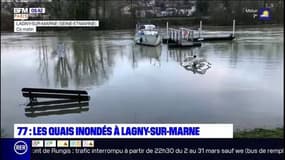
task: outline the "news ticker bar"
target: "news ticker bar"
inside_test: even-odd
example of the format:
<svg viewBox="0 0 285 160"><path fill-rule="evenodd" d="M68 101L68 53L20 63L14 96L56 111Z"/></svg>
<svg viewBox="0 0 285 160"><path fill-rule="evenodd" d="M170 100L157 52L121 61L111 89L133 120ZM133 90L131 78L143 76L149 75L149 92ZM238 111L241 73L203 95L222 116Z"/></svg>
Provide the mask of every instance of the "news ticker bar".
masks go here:
<svg viewBox="0 0 285 160"><path fill-rule="evenodd" d="M26 20L22 21L14 21L14 32L35 32L37 31L37 27L98 27L99 25L99 21L97 20Z"/></svg>
<svg viewBox="0 0 285 160"><path fill-rule="evenodd" d="M98 138L233 138L233 124L14 124L14 138L32 138L36 139L47 138L52 138L56 139L61 138L75 138L79 139Z"/></svg>
<svg viewBox="0 0 285 160"><path fill-rule="evenodd" d="M98 139L86 140L86 143L91 141L92 145L83 148L84 139L81 139L82 147L73 147L69 144L69 147L53 147L49 144L45 147L45 143L50 143L48 139L5 139L1 139L1 148L4 154L1 154L2 159L8 159L27 160L31 159L35 160L40 159L40 160L61 159L67 159L71 160L76 159L142 159L188 159L186 160L205 159L217 160L226 159L252 160L259 159L271 159L278 160L284 159L284 139L203 139ZM73 139L68 139L69 143L73 141ZM38 144L43 143L43 147ZM58 139L57 142L62 140Z"/></svg>

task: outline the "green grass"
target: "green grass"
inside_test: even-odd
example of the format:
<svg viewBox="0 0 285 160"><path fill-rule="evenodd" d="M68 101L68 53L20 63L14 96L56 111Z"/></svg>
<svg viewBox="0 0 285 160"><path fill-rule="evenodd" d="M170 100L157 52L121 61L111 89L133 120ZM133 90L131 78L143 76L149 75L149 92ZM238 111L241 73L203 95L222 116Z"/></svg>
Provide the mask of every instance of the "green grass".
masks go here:
<svg viewBox="0 0 285 160"><path fill-rule="evenodd" d="M283 132L283 128L268 129L256 128L257 129L250 130L240 131L234 132L234 138L283 138L284 134Z"/></svg>

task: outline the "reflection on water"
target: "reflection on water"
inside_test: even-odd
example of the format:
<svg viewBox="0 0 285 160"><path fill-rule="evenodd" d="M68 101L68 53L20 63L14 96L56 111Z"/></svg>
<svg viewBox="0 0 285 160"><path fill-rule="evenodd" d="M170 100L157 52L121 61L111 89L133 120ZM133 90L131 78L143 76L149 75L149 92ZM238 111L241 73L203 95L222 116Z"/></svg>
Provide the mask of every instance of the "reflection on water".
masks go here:
<svg viewBox="0 0 285 160"><path fill-rule="evenodd" d="M71 67L69 63L69 58L67 57L68 55L66 49L67 51L67 49L64 44L64 43L57 45L57 48L54 53L55 53L57 57L56 56L57 61L55 67L55 78L56 84L60 84L60 87L64 88L68 87L68 80L71 79L72 79L72 71Z"/></svg>
<svg viewBox="0 0 285 160"><path fill-rule="evenodd" d="M52 101L36 102L32 102L28 103L26 108L25 109L25 113L26 117L30 117L33 118L41 116L58 115L68 114L75 113L80 113L84 111L88 111L89 109L89 103L88 101L84 101L66 100L50 100Z"/></svg>
<svg viewBox="0 0 285 160"><path fill-rule="evenodd" d="M133 68L137 68L138 66L138 61L145 60L149 60L149 64L153 65L154 66L160 66L160 62L161 50L162 50L161 46L155 47L146 46L138 45L133 45L132 56L132 64Z"/></svg>
<svg viewBox="0 0 285 160"><path fill-rule="evenodd" d="M106 48L102 39L93 40L91 36L87 33L84 32L79 35L75 33L70 35L70 40L66 42L66 37L62 37L59 35L57 44L52 44L52 48L48 54L47 47L47 42L42 40L38 47L39 48L38 52L39 56L38 58L39 72L40 78L42 82L46 82L46 87L52 87L49 82L50 80L49 75L54 73L54 87L61 88L67 88L75 84L76 88L87 87L93 85L99 85L109 78L114 61L112 56L114 51ZM49 61L53 61L54 67L53 65L54 70L49 70Z"/></svg>
<svg viewBox="0 0 285 160"><path fill-rule="evenodd" d="M48 68L48 61L49 61L48 57L47 46L43 40L42 38L40 41L41 42L38 47L38 57L39 61L38 59L39 64L38 71L41 78L41 82L42 80L48 87L50 83L49 81Z"/></svg>
<svg viewBox="0 0 285 160"><path fill-rule="evenodd" d="M179 123L233 123L235 128L276 127L283 126L283 28L274 28L267 31L265 30L255 32L250 30L237 31L237 40L230 42L219 42L203 43L201 48L181 49L169 49L164 45L157 47L147 47L133 44L133 31L89 31L67 32L51 32L23 34L8 33L1 36L1 125L7 136L13 136L13 123L168 123L172 122ZM19 91L24 87L83 89L88 91L91 97L88 107L84 107L77 103L43 104L25 107L26 102ZM211 68L203 71L195 70L189 71L183 67L183 60L193 54L211 63Z"/></svg>

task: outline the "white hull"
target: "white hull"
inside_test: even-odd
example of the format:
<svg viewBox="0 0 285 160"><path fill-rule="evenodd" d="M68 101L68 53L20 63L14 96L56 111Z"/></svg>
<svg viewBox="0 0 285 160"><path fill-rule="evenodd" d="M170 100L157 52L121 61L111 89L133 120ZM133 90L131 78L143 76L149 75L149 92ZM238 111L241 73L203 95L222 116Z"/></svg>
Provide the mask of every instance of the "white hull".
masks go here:
<svg viewBox="0 0 285 160"><path fill-rule="evenodd" d="M153 35L142 35L136 34L135 37L135 43L137 44L144 45L153 46L157 46L161 44L161 36L159 34Z"/></svg>

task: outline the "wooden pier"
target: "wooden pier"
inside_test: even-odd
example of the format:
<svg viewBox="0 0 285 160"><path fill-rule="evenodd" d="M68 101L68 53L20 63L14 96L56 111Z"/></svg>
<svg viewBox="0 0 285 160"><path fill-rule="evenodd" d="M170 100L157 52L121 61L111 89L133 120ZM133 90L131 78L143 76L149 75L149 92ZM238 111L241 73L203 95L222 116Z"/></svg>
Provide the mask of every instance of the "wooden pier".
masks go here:
<svg viewBox="0 0 285 160"><path fill-rule="evenodd" d="M233 20L233 29L232 33L226 33L220 34L210 35L202 31L202 21L200 21L200 26L198 30L195 30L187 28L181 28L177 29L171 28L168 27L168 21L166 24L166 31L165 38L164 36L162 42L168 44L168 46L173 47L188 47L201 46L201 42L206 41L217 41L224 40L222 41L233 40L235 37L235 20Z"/></svg>

